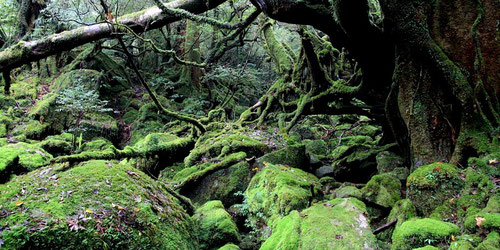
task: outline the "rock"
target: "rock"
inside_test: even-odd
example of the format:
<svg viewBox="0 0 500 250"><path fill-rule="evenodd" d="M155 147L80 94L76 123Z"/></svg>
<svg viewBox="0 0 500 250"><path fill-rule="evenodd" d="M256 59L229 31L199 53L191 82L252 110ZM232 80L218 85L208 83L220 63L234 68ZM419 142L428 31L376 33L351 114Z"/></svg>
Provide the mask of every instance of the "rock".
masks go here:
<svg viewBox="0 0 500 250"><path fill-rule="evenodd" d="M392 171L397 168L403 167L404 169L404 159L401 157L392 152L387 151L383 151L379 153L378 153L376 157L377 167L378 173L387 173Z"/></svg>
<svg viewBox="0 0 500 250"><path fill-rule="evenodd" d="M362 197L362 192L357 188L353 186L346 186L338 188L334 192L334 194L336 198L347 198L351 197L359 199L363 198Z"/></svg>
<svg viewBox="0 0 500 250"><path fill-rule="evenodd" d="M297 145L293 145L277 151L269 153L261 157L257 161L258 166L265 166L264 162L275 164L286 165L290 167L304 170L309 171L309 158L306 152L306 148L302 143Z"/></svg>
<svg viewBox="0 0 500 250"><path fill-rule="evenodd" d="M51 154L56 157L58 156L70 154L73 149L72 143L72 139L68 140L61 136L49 136L44 140L37 145L39 146Z"/></svg>
<svg viewBox="0 0 500 250"><path fill-rule="evenodd" d="M32 171L42 166L49 164L53 156L41 148L37 146L25 143L19 143L15 144L10 144L0 147L0 183L7 181L11 174L20 174L20 173Z"/></svg>
<svg viewBox="0 0 500 250"><path fill-rule="evenodd" d="M0 218L0 223L4 228L0 235L6 248L51 248L116 249L123 248L170 249L198 249L195 226L192 220L180 203L165 187L131 166L114 161L92 161L82 163L64 172L59 172L51 168L41 168L22 176L17 177L6 184L0 186L0 211L11 211L4 217Z"/></svg>
<svg viewBox="0 0 500 250"><path fill-rule="evenodd" d="M209 201L195 211L193 219L199 223L200 227L200 247L203 249L210 249L220 247L227 243L238 243L240 238L236 224L231 220L231 216L225 211L221 201L216 200L214 201Z"/></svg>
<svg viewBox="0 0 500 250"><path fill-rule="evenodd" d="M323 140L311 140L307 139L309 140L304 140L303 142L305 145L305 149L307 154L314 155L318 157L322 158L326 156L328 152L328 147L327 143Z"/></svg>
<svg viewBox="0 0 500 250"><path fill-rule="evenodd" d="M386 220L386 224L396 219L398 220L394 228L390 228L376 236L382 240L390 241L393 231L410 218L417 217L417 212L415 207L409 199L404 199L398 201L393 207L389 215Z"/></svg>
<svg viewBox="0 0 500 250"><path fill-rule="evenodd" d="M460 177L459 171L457 167L453 165L444 163L435 163L428 165L422 166L412 173L407 180L407 195L419 212L425 215L429 215L437 206L441 205L444 201L449 199L460 193L461 190L464 185L464 181Z"/></svg>
<svg viewBox="0 0 500 250"><path fill-rule="evenodd" d="M267 164L264 168L253 177L245 193L247 204L251 213L261 213L267 218L271 220L278 217L287 215L290 211L303 209L310 205L315 197L320 193L320 187L319 180L313 175L302 170L281 165Z"/></svg>
<svg viewBox="0 0 500 250"><path fill-rule="evenodd" d="M432 242L432 245L437 246L441 244L446 244L451 236L459 233L459 227L451 223L426 218L424 219L412 219L401 224L394 232L392 236L393 245L391 249L403 250L412 249L425 246Z"/></svg>
<svg viewBox="0 0 500 250"><path fill-rule="evenodd" d="M375 237L372 233L368 219L364 215L366 212L364 204L355 198L343 199L339 198L330 201L317 204L300 212L295 210L285 217L278 221L273 229L272 235L262 244L261 249L265 250L270 249L377 249L377 245Z"/></svg>
<svg viewBox="0 0 500 250"><path fill-rule="evenodd" d="M474 248L472 244L469 241L465 240L459 240L457 241L453 241L450 245L449 250L473 250Z"/></svg>
<svg viewBox="0 0 500 250"><path fill-rule="evenodd" d="M391 174L380 174L372 177L370 180L361 190L364 199L386 208L392 207L397 201L401 199L400 193L401 191L401 184L399 180Z"/></svg>
<svg viewBox="0 0 500 250"><path fill-rule="evenodd" d="M500 236L499 232L495 231L490 233L489 233L486 239L481 243L480 243L476 249L477 250L483 250L500 249Z"/></svg>
<svg viewBox="0 0 500 250"><path fill-rule="evenodd" d="M477 213L473 213L466 217L464 225L465 229L470 232L480 231L483 232L500 231L500 205L499 207L500 194L497 193L493 196L489 200L486 207Z"/></svg>
<svg viewBox="0 0 500 250"><path fill-rule="evenodd" d="M325 165L315 170L315 175L319 178L326 177L324 176L329 176L333 175L334 170L333 167L329 166L330 165Z"/></svg>

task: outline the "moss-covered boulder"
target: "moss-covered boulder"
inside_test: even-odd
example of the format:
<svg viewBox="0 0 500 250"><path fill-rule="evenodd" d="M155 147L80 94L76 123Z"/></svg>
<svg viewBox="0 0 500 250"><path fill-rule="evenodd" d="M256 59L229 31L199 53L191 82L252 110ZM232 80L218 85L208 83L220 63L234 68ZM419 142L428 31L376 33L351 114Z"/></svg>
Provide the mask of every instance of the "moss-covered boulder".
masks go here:
<svg viewBox="0 0 500 250"><path fill-rule="evenodd" d="M198 249L194 223L180 203L165 187L134 168L117 162L92 161L83 163L65 172L58 172L52 168L42 168L29 173L0 186L0 211L6 212L0 219L0 224L4 227L0 235L7 249L32 248L95 249L116 248L167 249Z"/></svg>
<svg viewBox="0 0 500 250"><path fill-rule="evenodd" d="M303 142L305 145L306 153L309 154L313 155L319 158L324 158L328 153L328 147L327 143L323 140L311 140L307 139L309 140L304 140Z"/></svg>
<svg viewBox="0 0 500 250"><path fill-rule="evenodd" d="M461 190L464 185L464 181L460 177L459 169L454 165L443 163L435 163L428 165L422 166L413 172L407 179L407 195L419 212L425 215L429 215L434 209L448 199L450 199L460 193Z"/></svg>
<svg viewBox="0 0 500 250"><path fill-rule="evenodd" d="M56 100L58 94L50 93L45 95L42 100L37 101L35 105L31 108L28 114L28 118L36 120L45 125L48 125L47 132L54 134L60 133L67 128L67 124L71 116L64 112L60 112L56 111L57 107Z"/></svg>
<svg viewBox="0 0 500 250"><path fill-rule="evenodd" d="M80 123L80 130L83 131L82 136L85 140L91 140L97 138L105 138L113 142L118 141L120 134L120 129L117 120L110 116L110 115L98 113L93 113L87 115Z"/></svg>
<svg viewBox="0 0 500 250"><path fill-rule="evenodd" d="M306 147L302 144L297 145L292 145L280 150L275 151L260 157L257 161L260 166L264 166L264 162L275 164L286 165L290 167L299 169L308 170L309 164L309 158L306 153Z"/></svg>
<svg viewBox="0 0 500 250"><path fill-rule="evenodd" d="M359 199L361 199L363 195L362 191L356 187L352 186L344 186L339 188L334 191L334 197L339 198L347 198L351 197Z"/></svg>
<svg viewBox="0 0 500 250"><path fill-rule="evenodd" d="M237 245L230 243L228 244L227 244L217 250L240 250L240 249Z"/></svg>
<svg viewBox="0 0 500 250"><path fill-rule="evenodd" d="M388 223L398 219L394 228L390 228L383 232L377 235L377 238L385 240L390 242L390 240L395 228L398 228L402 224L409 219L417 216L417 212L415 207L411 201L407 199L403 199L398 201L393 207L390 212L385 222Z"/></svg>
<svg viewBox="0 0 500 250"><path fill-rule="evenodd" d="M69 140L60 135L58 136L50 136L45 139L37 145L39 146L51 154L56 157L58 156L70 154L73 149L72 142L72 138L70 139Z"/></svg>
<svg viewBox="0 0 500 250"><path fill-rule="evenodd" d="M287 215L290 211L303 209L312 204L314 198L318 196L321 186L318 179L313 175L302 170L281 165L267 164L264 168L253 177L245 193L247 205L249 206L249 211L254 214L261 213L271 221L278 217Z"/></svg>
<svg viewBox="0 0 500 250"><path fill-rule="evenodd" d="M397 201L401 199L401 194L400 196L401 188L401 184L399 180L395 176L391 174L380 174L372 177L370 180L361 190L364 199L386 208L392 207Z"/></svg>
<svg viewBox="0 0 500 250"><path fill-rule="evenodd" d="M214 249L223 246L227 243L238 243L240 238L237 226L232 220L230 214L226 212L221 201L215 200L206 203L196 210L193 219L200 225L200 236L199 234L200 246L203 249Z"/></svg>
<svg viewBox="0 0 500 250"><path fill-rule="evenodd" d="M397 168L404 167L404 159L400 156L395 154L395 153L387 151L383 151L383 152L378 153L376 157L377 167L378 173L387 173L392 171Z"/></svg>
<svg viewBox="0 0 500 250"><path fill-rule="evenodd" d="M488 232L493 231L500 231L500 194L497 193L490 198L486 207L477 213L473 213L466 217L464 225L467 231L472 232L479 231L479 230Z"/></svg>
<svg viewBox="0 0 500 250"><path fill-rule="evenodd" d="M48 164L53 157L53 156L41 148L34 145L29 144L25 143L19 143L15 144L10 144L0 147L0 183L1 183L7 180L11 174L18 174L24 172L28 172L40 167Z"/></svg>
<svg viewBox="0 0 500 250"><path fill-rule="evenodd" d="M483 250L500 249L500 235L498 231L494 231L496 232L491 232L483 242L479 244L476 250Z"/></svg>
<svg viewBox="0 0 500 250"><path fill-rule="evenodd" d="M450 223L427 218L423 219L412 219L401 224L393 233L392 238L393 245L391 249L404 250L409 250L415 248L422 247L431 244L434 246L447 246L451 240L452 235L457 235L459 232L459 227L451 223Z"/></svg>
<svg viewBox="0 0 500 250"><path fill-rule="evenodd" d="M265 250L270 249L376 249L377 245L375 237L372 233L368 219L365 215L366 209L363 203L354 198L344 199L338 198L330 201L317 204L300 212L295 210L285 217L277 222L272 234L262 245L261 249Z"/></svg>
<svg viewBox="0 0 500 250"><path fill-rule="evenodd" d="M455 241L450 244L449 250L473 250L474 248L474 247L471 242L464 240L457 240L459 241Z"/></svg>

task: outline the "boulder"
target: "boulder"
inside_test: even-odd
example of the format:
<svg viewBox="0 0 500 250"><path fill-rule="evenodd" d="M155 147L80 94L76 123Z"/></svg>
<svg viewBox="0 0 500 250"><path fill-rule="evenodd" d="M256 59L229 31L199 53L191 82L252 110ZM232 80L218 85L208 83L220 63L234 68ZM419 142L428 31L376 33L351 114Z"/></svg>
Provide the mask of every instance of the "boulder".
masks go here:
<svg viewBox="0 0 500 250"><path fill-rule="evenodd" d="M200 246L203 249L211 249L223 246L227 243L238 243L240 238L236 224L232 221L231 216L225 210L221 201L215 200L206 203L196 210L193 219L200 225L200 236L199 234Z"/></svg>
<svg viewBox="0 0 500 250"><path fill-rule="evenodd" d="M362 195L363 193L363 198L380 206L387 208L393 207L396 202L402 198L400 194L401 190L401 184L399 180L395 176L391 174L380 174L372 177L368 183L361 189Z"/></svg>
<svg viewBox="0 0 500 250"><path fill-rule="evenodd" d="M431 244L434 246L438 246L447 245L453 235L459 234L459 227L453 224L432 219L426 218L424 219L412 219L405 222L398 227L393 233L392 238L393 245L391 249L404 250L409 250Z"/></svg>

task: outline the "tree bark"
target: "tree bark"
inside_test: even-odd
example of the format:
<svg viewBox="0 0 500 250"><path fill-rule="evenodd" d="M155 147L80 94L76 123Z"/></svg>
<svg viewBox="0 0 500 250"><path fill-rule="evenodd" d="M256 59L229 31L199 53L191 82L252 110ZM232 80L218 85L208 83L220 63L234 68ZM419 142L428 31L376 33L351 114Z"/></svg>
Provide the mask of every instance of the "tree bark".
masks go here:
<svg viewBox="0 0 500 250"><path fill-rule="evenodd" d="M22 41L8 48L0 53L0 71L3 72L23 65L55 54L62 51L67 51L84 44L113 36L115 31L114 27L107 23L99 23L93 25L82 27L52 35L38 40L26 42ZM142 32L163 27L165 25L179 20L181 18L171 15L166 15L157 7L153 7L145 10L129 14L118 18L117 22L121 25L127 26L136 32ZM167 7L183 9L196 14L202 13L218 6L227 0L178 0L173 2L167 3Z"/></svg>

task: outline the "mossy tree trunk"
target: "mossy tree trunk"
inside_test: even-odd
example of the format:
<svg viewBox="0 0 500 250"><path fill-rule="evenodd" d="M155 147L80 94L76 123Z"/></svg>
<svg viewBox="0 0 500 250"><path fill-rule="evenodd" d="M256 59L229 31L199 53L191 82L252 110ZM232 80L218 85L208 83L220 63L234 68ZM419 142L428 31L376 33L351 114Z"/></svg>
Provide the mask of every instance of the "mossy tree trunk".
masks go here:
<svg viewBox="0 0 500 250"><path fill-rule="evenodd" d="M339 48L345 47L358 62L363 74L363 83L356 97L372 107L383 107L384 119L378 119L390 127L403 152L415 167L437 161L448 161L458 164L463 163L466 158L482 151L481 141L488 141L495 137L494 130L499 124L500 56L496 23L500 15L494 0L450 0L434 1L414 0L408 1L380 0L384 18L383 28L379 28L370 21L367 0L305 1L276 1L254 0L253 3L274 19L292 23L312 25L328 34L334 47Z"/></svg>
<svg viewBox="0 0 500 250"><path fill-rule="evenodd" d="M36 19L37 19L42 9L46 7L46 0L18 0L20 6L19 13L19 17L18 30L17 39L20 40L34 28Z"/></svg>

